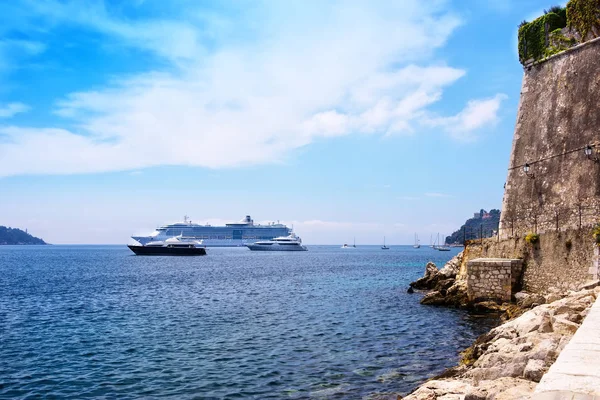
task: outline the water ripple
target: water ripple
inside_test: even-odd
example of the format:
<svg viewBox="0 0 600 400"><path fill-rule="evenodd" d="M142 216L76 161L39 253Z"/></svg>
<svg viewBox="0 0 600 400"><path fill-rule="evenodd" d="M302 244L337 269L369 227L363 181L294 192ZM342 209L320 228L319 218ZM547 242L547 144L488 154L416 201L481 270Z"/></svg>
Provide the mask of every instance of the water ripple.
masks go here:
<svg viewBox="0 0 600 400"><path fill-rule="evenodd" d="M333 247L313 247L308 253L286 254L253 253L243 249L209 249L208 257L192 258L134 257L123 247L79 246L20 247L0 246L0 398L67 397L222 399L277 399L366 398L372 393L406 392L419 382L456 363L459 352L494 321L474 320L462 311L420 306L418 296L404 293L408 283L422 274L423 266L430 258L439 263L451 256L426 249L394 248L385 252L366 247L349 253Z"/></svg>

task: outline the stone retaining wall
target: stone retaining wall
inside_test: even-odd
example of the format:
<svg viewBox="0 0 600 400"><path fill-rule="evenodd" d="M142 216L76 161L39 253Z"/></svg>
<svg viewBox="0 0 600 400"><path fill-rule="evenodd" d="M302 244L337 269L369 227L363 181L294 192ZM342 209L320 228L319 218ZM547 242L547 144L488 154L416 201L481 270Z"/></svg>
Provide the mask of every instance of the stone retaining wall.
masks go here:
<svg viewBox="0 0 600 400"><path fill-rule="evenodd" d="M507 302L511 300L513 275L513 270L516 273L520 272L521 260L516 259L479 258L467 262L467 294L470 301L483 300L498 300Z"/></svg>
<svg viewBox="0 0 600 400"><path fill-rule="evenodd" d="M539 243L534 245L526 243L523 237L500 240L496 238L473 241L466 247L460 273L466 280L467 262L479 258L498 258L523 259L522 272L512 271L513 285L513 292L523 290L533 293L546 294L553 288L563 292L577 289L587 282L598 279L600 266L599 262L598 247L593 239L591 229L574 230L559 232L547 232L540 235Z"/></svg>

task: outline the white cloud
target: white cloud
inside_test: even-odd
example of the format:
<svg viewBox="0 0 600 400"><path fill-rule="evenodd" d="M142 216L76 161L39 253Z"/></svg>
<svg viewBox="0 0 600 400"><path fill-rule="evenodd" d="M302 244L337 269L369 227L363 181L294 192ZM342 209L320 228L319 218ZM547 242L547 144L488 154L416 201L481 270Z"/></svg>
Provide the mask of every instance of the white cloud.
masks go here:
<svg viewBox="0 0 600 400"><path fill-rule="evenodd" d="M68 0L64 1L50 0L34 0L28 2L29 12L33 15L37 14L52 24L59 24L72 25L85 29L94 30L118 40L107 41L106 45L119 46L127 46L149 50L174 61L180 61L198 57L203 54L203 48L200 44L199 31L189 21L162 19L163 20L149 19L142 20L134 19L129 19L111 14L108 4L102 1L82 3L78 1ZM141 6L143 2L138 2L137 6Z"/></svg>
<svg viewBox="0 0 600 400"><path fill-rule="evenodd" d="M14 102L16 103L10 103L4 106L0 106L0 118L9 118L19 113L27 112L30 108L30 107L22 103Z"/></svg>
<svg viewBox="0 0 600 400"><path fill-rule="evenodd" d="M80 173L135 169L158 165L187 165L214 168L232 167L284 160L290 150L309 144L317 138L339 136L353 133L408 134L428 115L427 107L441 99L444 88L462 77L465 71L430 61L432 53L443 44L461 21L443 9L444 1L425 3L419 1L368 3L359 2L301 3L303 7L269 3L269 9L254 11L234 24L223 16L210 17L188 9L186 20L130 20L115 16L100 3L93 7L84 7L78 2L47 1L31 3L32 11L51 19L57 24L75 24L80 28L95 30L118 40L109 42L144 49L163 57L170 64L163 70L118 79L101 89L73 93L58 101L55 113L76 129L0 126L0 134L10 139L0 144L0 157L11 167L1 169L0 176L28 173ZM488 103L473 101L458 116L438 119L434 124L449 125L453 117L468 131L482 124L474 114L485 112L489 121L496 113ZM247 33L252 40L225 41L232 29ZM203 44L207 37L218 45L209 52ZM262 23L256 24L257 13Z"/></svg>
<svg viewBox="0 0 600 400"><path fill-rule="evenodd" d="M419 197L413 196L398 196L397 199L400 200L406 200L408 201L419 200Z"/></svg>
<svg viewBox="0 0 600 400"><path fill-rule="evenodd" d="M424 123L433 126L439 126L446 130L450 135L458 140L467 141L475 139L475 132L485 127L490 127L496 125L499 119L497 115L500 107L501 102L508 97L503 94L497 94L492 98L480 100L471 100L463 110L454 116L433 118L424 120Z"/></svg>

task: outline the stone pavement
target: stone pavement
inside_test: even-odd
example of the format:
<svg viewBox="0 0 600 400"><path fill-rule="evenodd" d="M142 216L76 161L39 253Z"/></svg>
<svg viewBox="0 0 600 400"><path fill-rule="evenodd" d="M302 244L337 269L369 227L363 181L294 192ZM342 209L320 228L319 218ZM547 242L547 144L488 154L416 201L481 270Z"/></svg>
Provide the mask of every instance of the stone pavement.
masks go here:
<svg viewBox="0 0 600 400"><path fill-rule="evenodd" d="M600 296L591 308L583 322L570 341L561 352L558 358L541 380L531 398L533 400L600 400Z"/></svg>

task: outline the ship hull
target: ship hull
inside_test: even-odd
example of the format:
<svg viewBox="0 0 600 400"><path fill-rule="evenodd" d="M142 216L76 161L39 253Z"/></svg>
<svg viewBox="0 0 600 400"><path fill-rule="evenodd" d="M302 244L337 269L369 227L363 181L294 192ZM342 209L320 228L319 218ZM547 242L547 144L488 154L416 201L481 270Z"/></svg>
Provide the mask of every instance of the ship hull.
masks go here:
<svg viewBox="0 0 600 400"><path fill-rule="evenodd" d="M294 246L266 245L262 245L250 244L245 246L254 251L307 251L307 247L299 245Z"/></svg>
<svg viewBox="0 0 600 400"><path fill-rule="evenodd" d="M157 256L197 256L206 255L206 249L201 247L153 247L128 245L128 248L133 251L136 255Z"/></svg>

